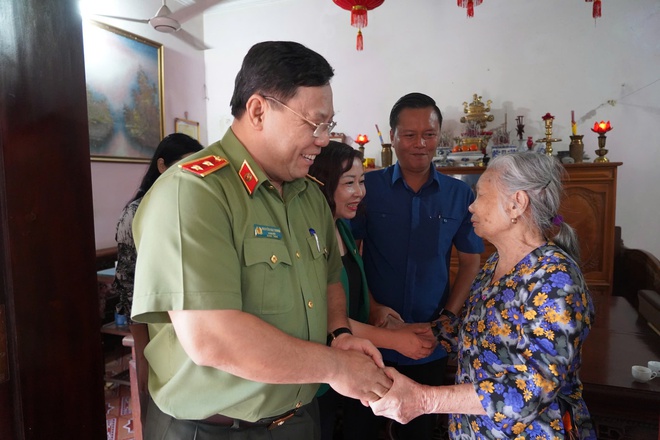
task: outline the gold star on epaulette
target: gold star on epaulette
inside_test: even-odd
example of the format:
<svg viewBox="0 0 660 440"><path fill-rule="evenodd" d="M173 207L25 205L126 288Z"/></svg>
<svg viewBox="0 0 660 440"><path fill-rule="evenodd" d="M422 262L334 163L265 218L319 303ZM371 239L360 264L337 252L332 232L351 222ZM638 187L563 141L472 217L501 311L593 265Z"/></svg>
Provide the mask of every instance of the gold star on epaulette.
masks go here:
<svg viewBox="0 0 660 440"><path fill-rule="evenodd" d="M244 184L249 194L252 195L256 187L259 182L259 180L245 159L238 173L240 178Z"/></svg>
<svg viewBox="0 0 660 440"><path fill-rule="evenodd" d="M201 177L203 177L224 167L229 163L227 159L214 155L212 155L181 164L178 166L183 170L187 171Z"/></svg>

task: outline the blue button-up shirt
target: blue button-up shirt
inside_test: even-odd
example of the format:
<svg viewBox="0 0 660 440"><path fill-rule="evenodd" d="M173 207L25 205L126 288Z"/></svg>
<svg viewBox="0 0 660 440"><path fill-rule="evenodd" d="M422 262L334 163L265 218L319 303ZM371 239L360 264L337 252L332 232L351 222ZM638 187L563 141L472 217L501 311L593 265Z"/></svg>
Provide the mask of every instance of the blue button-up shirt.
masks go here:
<svg viewBox="0 0 660 440"><path fill-rule="evenodd" d="M452 244L463 253L481 253L484 249L482 241L474 232L468 207L474 200L474 195L470 187L462 181L441 174L433 169L428 181L416 193L404 182L399 163L385 169L365 173L366 196L363 201L365 210L351 222L354 238L363 240L363 258L369 288L376 301L397 311L406 322L428 322L434 319L447 301L450 292L449 271ZM426 358L416 361L391 350L382 350L385 359L402 365L421 364L444 357L447 353L439 346L432 355Z"/></svg>

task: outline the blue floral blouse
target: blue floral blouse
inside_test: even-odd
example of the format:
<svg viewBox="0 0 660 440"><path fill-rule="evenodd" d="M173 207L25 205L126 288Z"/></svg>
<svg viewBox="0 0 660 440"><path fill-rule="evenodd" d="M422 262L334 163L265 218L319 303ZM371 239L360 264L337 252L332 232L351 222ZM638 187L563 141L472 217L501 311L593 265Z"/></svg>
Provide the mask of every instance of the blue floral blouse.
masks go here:
<svg viewBox="0 0 660 440"><path fill-rule="evenodd" d="M581 364L581 347L590 329L594 315L593 305L579 266L562 250L551 242L534 250L524 258L508 273L499 280L492 279L499 258L498 253L492 255L476 278L461 317L452 319L442 316L438 337L445 348L457 354L458 367L456 377L456 384L472 383L487 414L486 416L451 414L449 422L450 438L455 439L565 439L564 425L559 407L560 399L572 408L574 421L580 439L597 439L582 393L582 385L578 377L578 371Z"/></svg>

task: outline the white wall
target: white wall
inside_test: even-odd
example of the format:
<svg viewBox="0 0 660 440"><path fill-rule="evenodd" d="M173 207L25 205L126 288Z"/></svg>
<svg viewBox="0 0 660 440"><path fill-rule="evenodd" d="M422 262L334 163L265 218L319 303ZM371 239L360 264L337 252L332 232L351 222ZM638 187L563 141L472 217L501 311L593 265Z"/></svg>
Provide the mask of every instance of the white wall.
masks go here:
<svg viewBox="0 0 660 440"><path fill-rule="evenodd" d="M164 48L163 60L164 66L164 135L174 132L174 118L182 118L188 112L188 119L200 122L200 143L206 146L208 142L206 126L207 114L206 105L204 52L192 48L174 36L155 31L150 25L121 20L93 17L98 20L162 44ZM115 231L118 218L124 205L134 194L147 168L146 164L106 162L94 162L91 164L95 225L96 249L115 246ZM161 0L116 0L105 2L92 2L87 5L87 12L91 14L100 14L143 19L151 18L162 4ZM183 24L183 28L199 38L203 38L203 18L199 16ZM174 11L181 7L180 3L169 1L168 6Z"/></svg>
<svg viewBox="0 0 660 440"><path fill-rule="evenodd" d="M205 15L205 40L216 48L205 52L208 93L208 135L211 142L220 138L231 121L229 103L236 73L247 50L256 42L267 40L296 40L324 55L335 68L334 91L337 129L353 137L366 132L372 141L366 145L366 155L379 158L379 144L374 123L379 125L387 141L389 109L401 95L415 90L434 96L445 117L443 128L459 133L463 102L471 100L473 92L493 101L491 113L496 117L488 128L498 127L507 112L511 131L517 114L525 116L525 133L537 139L544 136L542 117L547 111L556 116L553 135L564 140L554 146L555 151L568 149L571 110L575 110L579 134L585 134L585 150L593 159L598 137L588 129L597 120L610 120L614 128L607 136L610 161L624 162L619 171L616 225L622 226L624 243L629 247L645 249L660 257L660 231L658 226L660 149L654 135L660 122L660 4L659 0L602 1L603 17L594 22L591 16L592 3L575 0L486 0L475 9L475 19L466 19L466 11L451 0L389 0L369 14L369 25L363 30L365 51L355 51L356 29L350 26L350 14L329 0L246 0L221 4Z"/></svg>

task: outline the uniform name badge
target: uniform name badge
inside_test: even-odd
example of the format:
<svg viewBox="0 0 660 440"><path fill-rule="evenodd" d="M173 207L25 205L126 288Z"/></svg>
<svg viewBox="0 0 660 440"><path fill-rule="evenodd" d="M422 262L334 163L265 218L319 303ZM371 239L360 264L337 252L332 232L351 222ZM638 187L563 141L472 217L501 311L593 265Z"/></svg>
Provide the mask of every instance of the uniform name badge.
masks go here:
<svg viewBox="0 0 660 440"><path fill-rule="evenodd" d="M254 233L255 237L267 238L282 239L282 233L280 228L273 226L262 225L254 224Z"/></svg>

